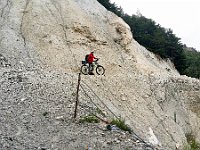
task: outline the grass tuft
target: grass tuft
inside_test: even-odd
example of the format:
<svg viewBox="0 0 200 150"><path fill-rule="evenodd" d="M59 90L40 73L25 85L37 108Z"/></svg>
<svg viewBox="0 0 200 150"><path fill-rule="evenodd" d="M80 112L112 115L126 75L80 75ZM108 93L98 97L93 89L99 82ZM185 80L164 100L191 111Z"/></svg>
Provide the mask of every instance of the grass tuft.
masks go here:
<svg viewBox="0 0 200 150"><path fill-rule="evenodd" d="M87 123L99 123L100 122L98 118L96 116L92 115L87 115L89 116L81 117L79 121L81 123L89 122Z"/></svg>
<svg viewBox="0 0 200 150"><path fill-rule="evenodd" d="M103 111L98 108L96 108L96 112L101 115L105 117L106 116L103 112Z"/></svg>
<svg viewBox="0 0 200 150"><path fill-rule="evenodd" d="M186 136L188 144L184 146L184 150L200 150L200 144L196 141L195 136L190 133L188 134L186 134Z"/></svg>
<svg viewBox="0 0 200 150"><path fill-rule="evenodd" d="M132 132L131 128L127 125L125 124L125 120L121 118L117 118L119 119L113 119L111 123L113 125L115 125L122 130L127 131L130 133L132 133Z"/></svg>

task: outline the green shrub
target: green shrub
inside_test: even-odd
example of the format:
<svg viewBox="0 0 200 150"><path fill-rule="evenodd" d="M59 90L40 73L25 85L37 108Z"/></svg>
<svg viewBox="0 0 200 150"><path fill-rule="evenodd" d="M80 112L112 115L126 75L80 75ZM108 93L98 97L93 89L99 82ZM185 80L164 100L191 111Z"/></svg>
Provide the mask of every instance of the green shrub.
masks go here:
<svg viewBox="0 0 200 150"><path fill-rule="evenodd" d="M105 117L106 115L102 112L103 111L98 108L96 108L96 112L101 115Z"/></svg>
<svg viewBox="0 0 200 150"><path fill-rule="evenodd" d="M100 121L99 120L96 116L92 115L87 115L89 116L81 117L79 121L81 123L87 122L90 123L99 123Z"/></svg>
<svg viewBox="0 0 200 150"><path fill-rule="evenodd" d="M187 140L188 144L186 146L185 144L184 150L200 150L200 144L196 142L194 135L193 135L190 133L186 135Z"/></svg>
<svg viewBox="0 0 200 150"><path fill-rule="evenodd" d="M121 118L117 118L119 119L113 119L111 123L113 125L115 125L122 130L127 131L130 133L132 132L130 127L129 126L125 124L125 120Z"/></svg>

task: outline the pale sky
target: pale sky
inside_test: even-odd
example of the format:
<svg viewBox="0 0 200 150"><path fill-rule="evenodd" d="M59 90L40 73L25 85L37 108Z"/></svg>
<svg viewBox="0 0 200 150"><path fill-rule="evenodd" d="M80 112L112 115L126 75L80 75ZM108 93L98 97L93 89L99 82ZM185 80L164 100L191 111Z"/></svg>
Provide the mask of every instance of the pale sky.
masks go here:
<svg viewBox="0 0 200 150"><path fill-rule="evenodd" d="M136 14L137 10L139 10L143 16L144 16L153 20L160 25L165 28L169 28L173 30L173 32L177 37L181 38L181 42L189 47L193 47L199 51L200 51L200 0L109 0L113 3L114 1L117 5L122 7L125 13L130 14L128 15Z"/></svg>

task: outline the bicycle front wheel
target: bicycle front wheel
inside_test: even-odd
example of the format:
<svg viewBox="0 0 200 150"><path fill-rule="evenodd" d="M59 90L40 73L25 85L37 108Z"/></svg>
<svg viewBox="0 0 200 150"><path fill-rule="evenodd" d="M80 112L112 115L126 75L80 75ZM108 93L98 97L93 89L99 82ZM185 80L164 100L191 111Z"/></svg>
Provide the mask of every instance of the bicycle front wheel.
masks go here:
<svg viewBox="0 0 200 150"><path fill-rule="evenodd" d="M105 70L103 66L99 65L96 67L96 73L99 75L103 75L105 72Z"/></svg>
<svg viewBox="0 0 200 150"><path fill-rule="evenodd" d="M82 74L87 75L89 72L89 67L88 66L84 64L84 65L81 66L81 73L84 73Z"/></svg>

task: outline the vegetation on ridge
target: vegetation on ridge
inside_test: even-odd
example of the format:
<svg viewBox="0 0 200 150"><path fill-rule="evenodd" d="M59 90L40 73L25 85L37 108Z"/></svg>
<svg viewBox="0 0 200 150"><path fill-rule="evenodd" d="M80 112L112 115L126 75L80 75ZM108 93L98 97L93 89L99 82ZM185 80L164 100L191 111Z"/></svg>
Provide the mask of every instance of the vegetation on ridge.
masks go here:
<svg viewBox="0 0 200 150"><path fill-rule="evenodd" d="M188 144L186 146L185 144L184 150L199 150L200 148L200 144L196 142L194 135L190 134L186 134L186 136Z"/></svg>
<svg viewBox="0 0 200 150"><path fill-rule="evenodd" d="M122 8L117 6L115 3L110 3L110 0L98 0L98 2L102 4L107 10L111 11L120 17L130 26L134 39L142 45L144 46L150 51L156 54L161 56L163 58L170 58L175 65L176 69L181 73L179 74L184 74L191 77L200 78L200 53L195 50L191 51L188 51L185 45L183 45L180 41L181 39L177 37L176 36L171 29L167 29L162 27L154 21L145 17L140 13L136 15L129 16L128 14L125 14Z"/></svg>

